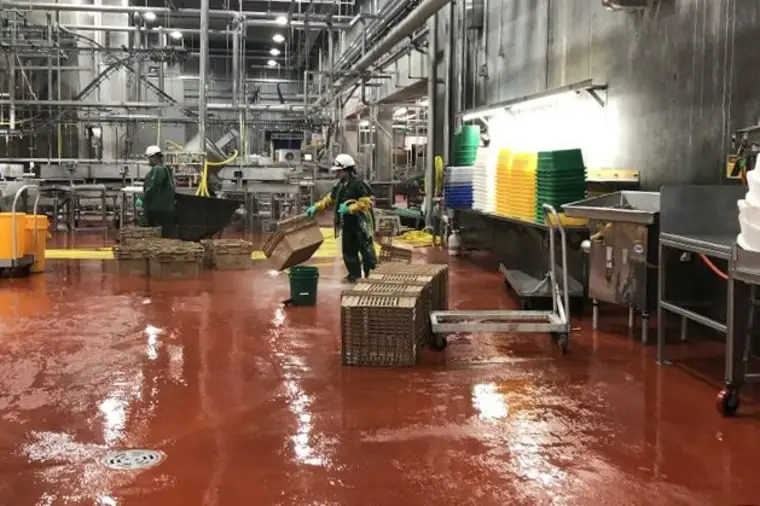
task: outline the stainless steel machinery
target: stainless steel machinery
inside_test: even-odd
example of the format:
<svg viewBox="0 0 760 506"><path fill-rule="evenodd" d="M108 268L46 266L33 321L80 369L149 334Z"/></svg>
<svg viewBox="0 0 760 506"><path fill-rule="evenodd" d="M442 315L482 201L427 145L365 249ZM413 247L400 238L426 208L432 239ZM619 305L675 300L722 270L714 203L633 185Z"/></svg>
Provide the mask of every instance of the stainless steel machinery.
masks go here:
<svg viewBox="0 0 760 506"><path fill-rule="evenodd" d="M589 293L593 303L593 328L598 329L599 301L629 307L628 329L633 329L636 309L640 312L642 320L642 342L648 342L649 318L652 311L657 308L657 265L659 226L660 194L656 192L621 191L565 205L563 209L568 216L588 219L591 236L583 249L589 254Z"/></svg>

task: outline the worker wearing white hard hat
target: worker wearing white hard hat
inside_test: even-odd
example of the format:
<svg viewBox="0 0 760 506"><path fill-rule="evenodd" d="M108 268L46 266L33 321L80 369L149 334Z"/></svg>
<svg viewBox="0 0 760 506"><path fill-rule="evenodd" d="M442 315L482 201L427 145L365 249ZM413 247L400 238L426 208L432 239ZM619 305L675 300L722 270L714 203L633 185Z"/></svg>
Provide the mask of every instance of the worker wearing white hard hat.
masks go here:
<svg viewBox="0 0 760 506"><path fill-rule="evenodd" d="M347 154L340 154L335 159L330 170L338 175L339 179L329 194L305 211L310 216L315 216L318 212L335 206L335 228L341 232L343 258L348 274L345 279L346 282L355 282L361 278L363 273L367 277L376 264L376 259L373 241L374 221L371 197L371 189L367 183L358 179L356 175L356 165L353 157Z"/></svg>
<svg viewBox="0 0 760 506"><path fill-rule="evenodd" d="M164 163L163 155L160 146L152 145L146 149L145 154L151 167L144 180L144 202L145 218L149 227L160 227L162 237L169 238L175 237L176 231L175 190L174 177L172 169Z"/></svg>

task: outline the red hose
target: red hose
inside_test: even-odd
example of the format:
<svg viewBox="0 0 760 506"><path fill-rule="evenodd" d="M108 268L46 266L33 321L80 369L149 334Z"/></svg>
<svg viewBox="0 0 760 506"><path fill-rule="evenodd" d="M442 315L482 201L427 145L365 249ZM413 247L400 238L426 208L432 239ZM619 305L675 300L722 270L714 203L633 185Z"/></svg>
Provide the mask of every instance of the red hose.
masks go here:
<svg viewBox="0 0 760 506"><path fill-rule="evenodd" d="M728 280L728 275L719 269L707 256L703 254L698 255L705 264L715 275L724 280Z"/></svg>

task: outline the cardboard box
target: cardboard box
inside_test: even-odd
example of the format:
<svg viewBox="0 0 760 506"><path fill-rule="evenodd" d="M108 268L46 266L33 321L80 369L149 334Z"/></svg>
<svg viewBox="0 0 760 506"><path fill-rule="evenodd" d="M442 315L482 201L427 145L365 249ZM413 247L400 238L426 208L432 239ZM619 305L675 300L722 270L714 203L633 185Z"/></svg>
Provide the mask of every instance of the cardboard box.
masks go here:
<svg viewBox="0 0 760 506"><path fill-rule="evenodd" d="M321 231L316 221L304 214L284 220L278 223L276 232L263 247L264 254L272 263L275 269L282 270L301 264L309 260L319 248L324 241Z"/></svg>

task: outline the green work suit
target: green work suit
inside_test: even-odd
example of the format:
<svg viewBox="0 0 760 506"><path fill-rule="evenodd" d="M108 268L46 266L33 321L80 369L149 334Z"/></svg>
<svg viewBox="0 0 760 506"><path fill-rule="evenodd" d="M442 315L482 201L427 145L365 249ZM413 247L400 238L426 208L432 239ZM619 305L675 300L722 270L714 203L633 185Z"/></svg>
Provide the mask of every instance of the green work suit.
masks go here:
<svg viewBox="0 0 760 506"><path fill-rule="evenodd" d="M373 241L373 235L374 221L371 209L358 213L349 213L342 216L338 213L340 205L348 201L357 201L362 198L371 196L371 191L369 186L356 178L352 177L344 182L340 181L335 184L331 192L331 196L334 203L336 228L340 227L343 259L350 278L360 279L363 272L366 277L377 264Z"/></svg>
<svg viewBox="0 0 760 506"><path fill-rule="evenodd" d="M148 227L161 227L161 235L165 238L176 238L175 187L172 169L166 165L159 164L152 167L144 179L144 212Z"/></svg>

